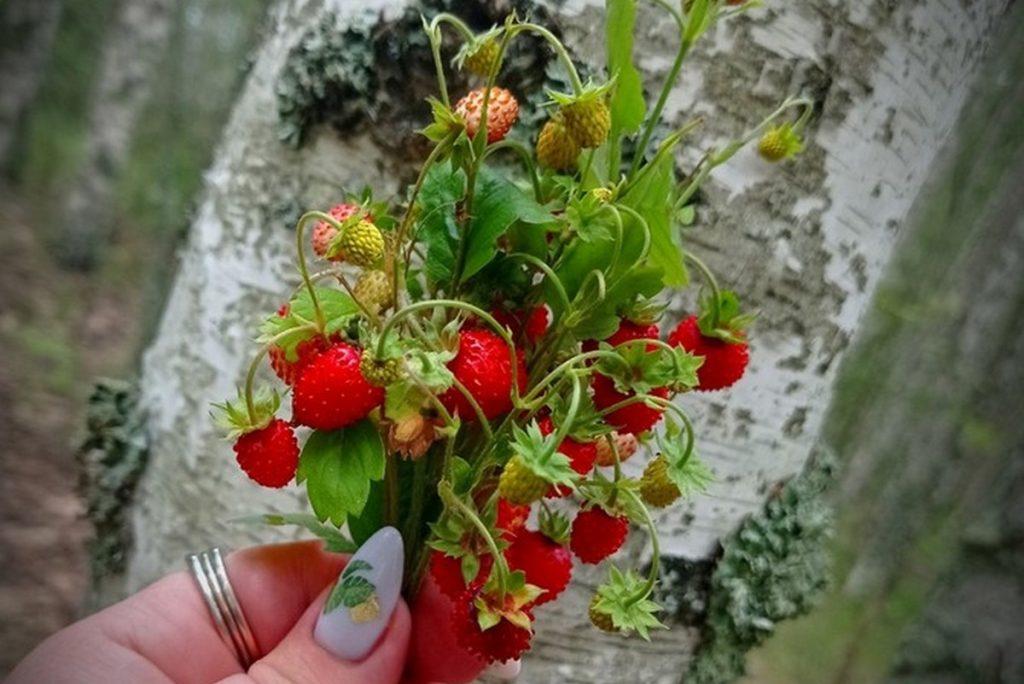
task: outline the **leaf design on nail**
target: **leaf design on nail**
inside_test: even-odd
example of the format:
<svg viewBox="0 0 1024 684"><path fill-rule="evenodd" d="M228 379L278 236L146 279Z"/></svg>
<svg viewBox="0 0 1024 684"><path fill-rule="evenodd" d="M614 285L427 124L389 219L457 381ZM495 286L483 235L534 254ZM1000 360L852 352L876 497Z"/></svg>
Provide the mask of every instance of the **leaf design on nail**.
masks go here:
<svg viewBox="0 0 1024 684"><path fill-rule="evenodd" d="M372 566L364 560L355 560L346 567L328 598L324 608L324 613L330 613L342 606L352 609L367 603L377 604L376 586L365 577L357 573L363 571L372 570ZM359 613L363 617L372 611L372 606L366 606ZM352 614L353 621L364 622L372 618L356 620L356 615Z"/></svg>

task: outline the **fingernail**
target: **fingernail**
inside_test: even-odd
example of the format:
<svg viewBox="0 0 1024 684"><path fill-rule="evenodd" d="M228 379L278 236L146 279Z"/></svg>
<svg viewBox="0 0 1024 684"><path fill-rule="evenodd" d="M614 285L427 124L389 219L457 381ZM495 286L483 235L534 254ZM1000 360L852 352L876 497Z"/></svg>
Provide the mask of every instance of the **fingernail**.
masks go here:
<svg viewBox="0 0 1024 684"><path fill-rule="evenodd" d="M363 659L370 653L381 634L386 629L399 598L403 575L404 552L401 534L394 527L384 527L369 538L351 558L328 596L324 609L317 621L314 631L314 638L318 644L341 659L355 661Z"/></svg>
<svg viewBox="0 0 1024 684"><path fill-rule="evenodd" d="M520 674L522 665L521 660L517 659L503 662L496 662L490 665L483 675L504 681L514 681Z"/></svg>

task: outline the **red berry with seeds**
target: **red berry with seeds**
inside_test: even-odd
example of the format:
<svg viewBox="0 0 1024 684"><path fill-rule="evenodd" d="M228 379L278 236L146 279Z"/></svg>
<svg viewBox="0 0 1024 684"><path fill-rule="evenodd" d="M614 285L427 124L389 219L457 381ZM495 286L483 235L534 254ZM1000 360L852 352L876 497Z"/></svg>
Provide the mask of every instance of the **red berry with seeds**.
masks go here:
<svg viewBox="0 0 1024 684"><path fill-rule="evenodd" d="M489 330L478 328L464 328L459 335L459 348L456 356L448 364L448 368L478 404L487 419L493 419L510 411L512 407L513 378L509 347L499 335ZM440 400L449 411L460 416L463 421L475 423L478 419L476 411L459 389L453 386L440 396ZM526 387L527 373L521 352L517 359L517 375L520 391Z"/></svg>
<svg viewBox="0 0 1024 684"><path fill-rule="evenodd" d="M495 87L491 89L487 107L487 142L491 144L503 140L519 116L519 106L517 100L508 89ZM469 92L456 103L454 110L465 122L467 134L471 139L475 137L481 122L485 89L479 88Z"/></svg>
<svg viewBox="0 0 1024 684"><path fill-rule="evenodd" d="M510 569L523 571L527 583L540 587L545 592L536 599L536 605L541 605L555 599L569 584L572 572L572 556L565 547L553 541L539 531L523 530L506 550L505 555Z"/></svg>
<svg viewBox="0 0 1024 684"><path fill-rule="evenodd" d="M617 331L603 341L612 346L617 346L632 340L643 339L659 339L659 329L657 324L641 324L622 318ZM598 342L594 340L586 340L582 347L584 351L591 351L598 348ZM653 351L657 347L653 344L647 344L646 351Z"/></svg>
<svg viewBox="0 0 1024 684"><path fill-rule="evenodd" d="M337 234L337 230L331 225L324 221L319 221L314 226L311 237L311 242L315 253L320 257L324 257L331 242ZM347 203L340 203L329 210L328 214L338 222L342 223L356 214L361 209L358 205ZM331 260L341 261L343 256L339 255Z"/></svg>
<svg viewBox="0 0 1024 684"><path fill-rule="evenodd" d="M522 310L512 311L495 307L490 312L497 322L509 329L514 339L524 337L528 343L535 344L545 335L550 323L550 315L547 307L542 305L531 309L527 312Z"/></svg>
<svg viewBox="0 0 1024 684"><path fill-rule="evenodd" d="M289 361L284 349L275 345L268 348L268 356L270 364L274 372L285 384L290 386L294 384L301 372L306 366L331 345L324 337L318 335L298 344L295 351L295 360ZM287 316L290 307L286 303L278 311L278 316L283 317Z"/></svg>
<svg viewBox="0 0 1024 684"><path fill-rule="evenodd" d="M502 537L510 541L525 527L530 514L530 506L526 505L519 505L511 503L500 497L497 506L497 512L496 527L502 531Z"/></svg>
<svg viewBox="0 0 1024 684"><path fill-rule="evenodd" d="M503 617L493 626L485 630L481 629L478 619L479 611L476 601L483 593L470 591L465 593L453 601L452 621L457 642L465 649L489 662L504 662L517 659L530 648L532 630L518 626ZM532 621L532 612L528 607L522 610Z"/></svg>
<svg viewBox="0 0 1024 684"><path fill-rule="evenodd" d="M273 419L266 427L243 434L235 441L234 448L238 464L251 479L264 486L274 488L284 487L291 481L297 470L299 454L299 448L293 429L282 419Z"/></svg>
<svg viewBox="0 0 1024 684"><path fill-rule="evenodd" d="M614 553L624 544L629 528L628 518L620 516L612 516L601 508L597 507L580 511L573 522L571 533L570 547L575 555L584 563L597 564Z"/></svg>
<svg viewBox="0 0 1024 684"><path fill-rule="evenodd" d="M662 408L652 408L641 402L637 402L617 409L605 416L605 421L616 428L619 432L636 435L646 432L659 422L664 412ZM603 410L636 396L631 393L627 394L617 391L614 380L602 374L595 374L592 381L594 403L598 409ZM665 399L669 396L669 389L662 387L653 389L648 393L653 396Z"/></svg>
<svg viewBox="0 0 1024 684"><path fill-rule="evenodd" d="M682 347L696 356L704 356L704 361L697 372L699 383L697 390L709 391L727 388L739 380L744 374L749 361L749 348L747 342L730 342L702 334L696 316L690 316L679 323L669 337L669 344Z"/></svg>
<svg viewBox="0 0 1024 684"><path fill-rule="evenodd" d="M456 599L468 590L476 590L482 587L489 576L493 562L493 558L489 554L485 554L479 557L480 565L477 575L468 585L462 572L462 559L436 550L431 553L430 566L430 573L441 592L450 598Z"/></svg>
<svg viewBox="0 0 1024 684"><path fill-rule="evenodd" d="M360 370L361 350L344 342L336 342L305 367L294 386L292 401L294 421L301 425L323 430L333 430L348 426L366 417L369 413L382 404L385 394L383 389L370 384Z"/></svg>

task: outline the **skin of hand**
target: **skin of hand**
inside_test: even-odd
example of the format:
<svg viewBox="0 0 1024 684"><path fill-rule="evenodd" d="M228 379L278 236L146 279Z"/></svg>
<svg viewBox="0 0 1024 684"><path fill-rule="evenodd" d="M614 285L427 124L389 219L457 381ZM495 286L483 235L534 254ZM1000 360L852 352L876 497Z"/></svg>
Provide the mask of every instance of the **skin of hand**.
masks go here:
<svg viewBox="0 0 1024 684"><path fill-rule="evenodd" d="M313 628L330 589L347 561L344 556L323 552L320 542L301 542L250 548L232 554L225 560L231 583L264 656L244 673L231 650L222 642L192 577L184 572L172 574L123 601L70 626L45 640L16 667L7 681L11 684L115 682L222 682L226 684L310 684L329 681L341 684L370 682L418 684L429 680L403 676L413 622L405 602L400 600L387 626L369 655L357 663L340 660L313 641ZM430 664L429 671L444 674L444 668ZM435 616L428 612L423 617L429 621Z"/></svg>

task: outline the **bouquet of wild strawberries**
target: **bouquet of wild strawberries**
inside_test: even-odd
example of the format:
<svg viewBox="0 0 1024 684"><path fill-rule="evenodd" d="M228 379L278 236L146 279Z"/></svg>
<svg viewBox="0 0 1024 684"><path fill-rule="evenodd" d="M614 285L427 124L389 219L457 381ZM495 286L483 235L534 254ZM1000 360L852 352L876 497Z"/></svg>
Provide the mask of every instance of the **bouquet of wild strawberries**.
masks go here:
<svg viewBox="0 0 1024 684"><path fill-rule="evenodd" d="M404 592L414 596L428 575L452 602L452 622L459 644L490 662L513 659L529 648L535 608L558 597L570 581L573 561L600 564L622 547L632 523L647 527L654 550L649 576L613 567L590 603L590 619L600 630L646 635L660 624L651 595L658 578L658 536L647 507L663 507L704 487L711 475L695 454L693 426L675 396L727 388L742 376L748 361L747 322L734 293L720 289L704 264L681 247L678 226L693 221L692 198L711 170L758 137L760 155L774 162L798 152L811 105L792 98L747 134L703 155L690 173L678 179L674 151L699 120L670 133L649 149L671 87L690 45L718 20L748 7L718 0L657 2L678 24L681 46L657 102L648 112L637 71L631 64L633 1L609 0L607 81L583 84L566 50L552 32L514 17L480 36L448 13L424 22L435 60L440 92L424 134L434 145L407 197L388 204L367 196L302 216L296 233L301 289L262 325L263 350L253 362L239 400L221 405L221 418L233 432L238 463L251 479L266 487L305 484L314 516L267 515L267 522L302 524L326 539L331 550L350 551L383 525L399 529L407 549ZM526 32L548 40L566 71L573 92L550 92L549 115L532 149L514 135L519 105L511 92L495 85L509 44ZM675 323L663 342L659 295L688 283L687 262L698 270L704 286L700 312ZM441 54L441 26L448 23L464 40L454 64L485 82L450 106ZM291 420L279 418L280 393L253 387L262 355L291 393ZM372 614L373 588L343 581L333 602ZM625 475L622 464L646 449L653 454L639 479ZM312 272L305 254L308 239L323 268ZM804 110L798 120L780 122L794 107ZM310 429L300 450L296 428Z"/></svg>

